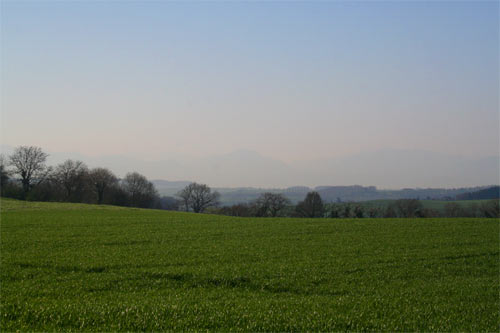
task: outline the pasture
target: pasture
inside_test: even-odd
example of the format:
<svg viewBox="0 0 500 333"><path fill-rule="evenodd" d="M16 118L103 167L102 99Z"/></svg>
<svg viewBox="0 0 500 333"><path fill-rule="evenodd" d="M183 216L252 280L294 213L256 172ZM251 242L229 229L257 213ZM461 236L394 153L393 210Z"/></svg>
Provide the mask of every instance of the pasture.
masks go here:
<svg viewBox="0 0 500 333"><path fill-rule="evenodd" d="M424 209L431 209L443 214L445 210L446 205L451 204L456 204L463 208L468 208L473 205L478 206L489 202L491 199L486 200L455 200L451 201L439 200L419 200L422 205ZM354 205L359 205L366 209L373 208L386 209L389 205L394 203L397 200L389 199L384 199L380 200L375 200L355 202L350 203Z"/></svg>
<svg viewBox="0 0 500 333"><path fill-rule="evenodd" d="M499 219L337 219L243 218L78 204L28 203L3 199L1 203L1 295L1 331L142 331L146 330L279 331L313 330L318 331L497 331L499 326Z"/></svg>

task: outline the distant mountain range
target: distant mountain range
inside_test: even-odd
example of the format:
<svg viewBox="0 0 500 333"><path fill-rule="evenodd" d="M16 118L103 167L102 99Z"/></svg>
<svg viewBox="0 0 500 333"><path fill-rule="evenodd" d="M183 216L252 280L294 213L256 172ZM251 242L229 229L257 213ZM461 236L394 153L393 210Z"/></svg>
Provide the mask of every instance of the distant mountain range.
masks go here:
<svg viewBox="0 0 500 333"><path fill-rule="evenodd" d="M463 195L463 200L468 195L475 199L475 193L485 193L489 194L498 192L498 186L490 186L466 188L449 189L439 188L415 189L387 190L380 190L373 186L367 187L355 185L353 186L320 186L313 188L301 186L282 189L244 188L215 188L213 189L221 193L221 203L224 205L229 205L248 202L257 199L260 194L265 192L282 193L287 197L295 204L299 201L303 200L307 193L311 191L317 191L325 202L341 202L364 201L382 199L423 199L452 200ZM153 180L153 182L161 194L168 196L173 196L191 182L171 182L163 180ZM487 199L492 197L483 195L481 199Z"/></svg>
<svg viewBox="0 0 500 333"><path fill-rule="evenodd" d="M323 185L348 186L352 184L372 185L381 188L461 188L495 184L499 184L500 170L499 156L475 157L466 157L426 151L387 149L342 157L285 163L272 157L267 157L251 150L241 150L226 154L213 155L198 158L171 154L152 160L119 155L110 155L91 157L76 153L66 153L50 152L48 163L54 165L68 158L82 160L91 167L100 166L109 168L122 178L127 172L136 171L145 175L150 179L168 179L177 181L157 184L161 191L175 187L194 181L207 184L212 187L231 188L235 191L241 191L240 187L271 188L286 188L296 185L305 185L312 187ZM1 145L2 152L8 154L13 151L13 146Z"/></svg>

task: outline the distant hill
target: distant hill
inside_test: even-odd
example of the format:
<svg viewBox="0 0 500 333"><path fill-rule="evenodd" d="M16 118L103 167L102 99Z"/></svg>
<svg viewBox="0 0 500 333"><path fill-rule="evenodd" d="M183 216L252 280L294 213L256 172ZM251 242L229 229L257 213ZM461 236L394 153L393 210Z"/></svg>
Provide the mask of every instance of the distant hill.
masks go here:
<svg viewBox="0 0 500 333"><path fill-rule="evenodd" d="M178 181L158 180L152 180L152 182L160 193L160 194L168 196L172 196L176 194L176 193L188 185L192 183L191 181Z"/></svg>
<svg viewBox="0 0 500 333"><path fill-rule="evenodd" d="M311 191L317 191L325 202L352 202L375 200L399 199L454 200L462 195L484 191L491 191L490 188L497 188L498 194L498 186L494 187L490 186L449 189L439 188L414 189L410 188L397 190L380 190L373 186L367 186L353 185L351 186L319 186L314 188L303 186L295 186L282 189L272 188L257 188L249 187L227 188L212 188L221 194L221 203L224 205L249 202L256 199L264 192L282 193L294 203L303 200L307 193ZM179 191L190 183L190 181L177 181L153 180L153 182L162 195L173 196Z"/></svg>
<svg viewBox="0 0 500 333"><path fill-rule="evenodd" d="M469 188L478 185L499 185L500 158L497 156L468 157L428 151L386 149L349 155L310 160L309 159L285 162L274 156L267 156L251 150L239 150L224 154L212 154L202 157L195 157L171 153L159 154L152 158L124 155L87 156L77 153L49 152L48 164L54 166L68 158L82 160L90 167L107 167L120 177L125 176L127 172L136 171L151 179L163 179L190 180L221 188L241 188L250 186L254 188L289 188L290 197L304 192L303 188L294 188L297 184L311 187L328 184L343 185L346 189L317 189L336 197L333 192L340 191L340 196L346 196L346 191L353 191L355 200L363 191L365 196L371 197L373 189L368 188L351 189L351 184L363 184L376 186L380 188L448 188L452 187ZM170 184L157 184L158 188L166 193L173 193L184 184ZM7 155L13 151L14 147L0 144L0 150ZM406 195L416 195L411 190ZM429 196L436 195L431 192Z"/></svg>
<svg viewBox="0 0 500 333"><path fill-rule="evenodd" d="M492 187L480 190L473 192L469 192L457 195L456 198L458 200L477 200L492 199L496 199L500 198L500 186L494 186Z"/></svg>

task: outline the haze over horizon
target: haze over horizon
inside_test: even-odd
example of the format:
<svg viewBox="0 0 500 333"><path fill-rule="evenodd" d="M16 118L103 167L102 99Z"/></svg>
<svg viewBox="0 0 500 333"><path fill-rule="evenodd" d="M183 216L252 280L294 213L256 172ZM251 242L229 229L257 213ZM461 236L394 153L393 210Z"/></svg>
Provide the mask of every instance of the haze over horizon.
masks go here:
<svg viewBox="0 0 500 333"><path fill-rule="evenodd" d="M1 141L4 151L19 145L36 145L53 154L53 162L65 157L80 158L92 166L106 166L121 175L127 171L140 171L150 178L200 181L215 186L283 187L297 185L375 185L382 188L421 187L453 187L498 184L500 139L499 110L499 2L175 2L26 2L2 1L1 8Z"/></svg>
<svg viewBox="0 0 500 333"><path fill-rule="evenodd" d="M159 156L157 159L144 159L139 156L115 155L88 156L80 153L46 151L50 154L48 160L49 165L55 165L69 159L80 160L92 167L108 167L120 177L124 177L127 172L138 171L153 180L182 181L194 181L214 187L227 187L284 188L298 186L306 186L312 188L319 186L348 186L352 185L375 186L380 189L423 188L451 188L483 186L500 184L500 164L498 155L475 158L417 150L401 150L387 149L333 158L287 162L249 150L239 150L224 154L207 155L202 157L184 156L177 154ZM11 146L1 144L0 152L9 155L15 148ZM475 174L470 174L470 170L475 170Z"/></svg>

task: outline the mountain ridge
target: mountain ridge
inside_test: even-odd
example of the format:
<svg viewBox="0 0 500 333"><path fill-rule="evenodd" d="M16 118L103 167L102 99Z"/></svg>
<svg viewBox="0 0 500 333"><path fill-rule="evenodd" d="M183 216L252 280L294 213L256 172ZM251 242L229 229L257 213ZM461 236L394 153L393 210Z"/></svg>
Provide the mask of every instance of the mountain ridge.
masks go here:
<svg viewBox="0 0 500 333"><path fill-rule="evenodd" d="M194 181L207 184L212 187L225 188L244 187L267 188L287 188L300 184L313 188L318 185L331 184L337 186L349 186L353 184L362 184L386 189L417 188L448 188L471 187L500 183L500 171L499 156L467 157L456 155L417 150L384 149L340 157L302 161L286 162L249 150L240 150L224 154L219 154L196 158L172 158L166 155L156 160L142 160L138 158L122 155L107 155L92 157L77 153L49 153L48 164L54 165L68 158L81 160L91 167L107 167L122 178L127 172L137 171L152 179L169 179L169 181ZM13 147L2 145L2 151L8 153Z"/></svg>

